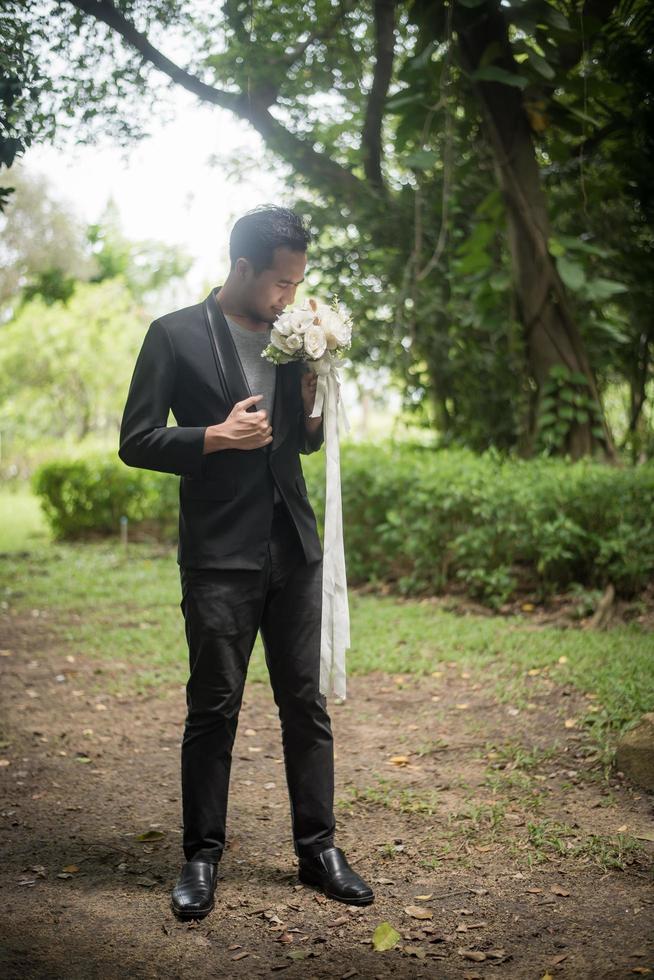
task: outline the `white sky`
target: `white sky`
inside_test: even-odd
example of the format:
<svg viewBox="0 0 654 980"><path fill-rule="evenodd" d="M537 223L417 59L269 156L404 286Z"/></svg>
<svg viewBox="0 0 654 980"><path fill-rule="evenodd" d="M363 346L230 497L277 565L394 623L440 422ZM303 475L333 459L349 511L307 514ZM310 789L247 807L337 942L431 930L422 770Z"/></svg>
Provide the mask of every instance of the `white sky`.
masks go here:
<svg viewBox="0 0 654 980"><path fill-rule="evenodd" d="M195 98L179 88L170 97L177 111L173 123L152 125L152 136L124 150L110 145L78 146L66 151L48 146L31 147L22 159L27 170L40 172L51 181L53 193L60 199L67 199L83 221L97 221L111 196L118 206L123 230L129 239L152 239L182 246L196 260L188 279L189 302L195 301L195 292L210 281L214 286L228 270L228 242L230 229L240 214L260 203L286 203L282 168L250 125L240 122L228 111L199 104ZM241 148L259 161L254 172L245 167L236 179L228 179L228 158Z"/></svg>

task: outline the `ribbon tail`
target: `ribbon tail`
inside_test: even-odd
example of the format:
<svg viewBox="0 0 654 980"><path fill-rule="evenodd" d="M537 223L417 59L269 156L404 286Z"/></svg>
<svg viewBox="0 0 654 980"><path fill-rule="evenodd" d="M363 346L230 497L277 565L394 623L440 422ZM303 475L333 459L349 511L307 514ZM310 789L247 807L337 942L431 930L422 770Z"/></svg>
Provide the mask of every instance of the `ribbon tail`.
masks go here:
<svg viewBox="0 0 654 980"><path fill-rule="evenodd" d="M338 382L333 372L326 376L324 405L326 466L326 482L321 629L320 694L346 699L346 679L345 652L350 646L350 626L343 533L338 422Z"/></svg>
<svg viewBox="0 0 654 980"><path fill-rule="evenodd" d="M314 405L310 414L310 417L317 417L323 414L325 400L327 393L327 378L322 375L318 375Z"/></svg>

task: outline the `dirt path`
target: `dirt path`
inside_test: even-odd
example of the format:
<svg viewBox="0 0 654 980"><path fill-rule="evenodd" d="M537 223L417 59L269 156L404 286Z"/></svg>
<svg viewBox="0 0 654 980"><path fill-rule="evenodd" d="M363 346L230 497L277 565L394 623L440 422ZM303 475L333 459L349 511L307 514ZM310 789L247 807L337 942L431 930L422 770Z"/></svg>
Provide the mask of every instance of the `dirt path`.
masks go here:
<svg viewBox="0 0 654 980"><path fill-rule="evenodd" d="M589 706L583 695L534 676L529 707L502 706L489 697L485 678L446 664L432 677L374 675L349 679L347 702L330 707L336 742L337 840L358 872L375 887L375 903L357 910L297 883L277 712L268 686L247 685L233 757L227 848L221 865L214 912L199 923L180 924L169 911L169 893L181 865L179 748L184 718L183 687L167 687L155 698L121 698L98 694L98 662L74 658L39 623L5 615L2 644L2 864L0 871L3 940L0 973L5 978L187 978L265 976L339 977L540 978L544 976L618 978L654 972L654 893L652 889L652 797L613 777L607 785L585 731L569 723ZM371 945L373 931L387 921L402 935L394 949L377 953ZM416 909L431 911L431 918L416 918ZM136 840L150 830L158 840Z"/></svg>

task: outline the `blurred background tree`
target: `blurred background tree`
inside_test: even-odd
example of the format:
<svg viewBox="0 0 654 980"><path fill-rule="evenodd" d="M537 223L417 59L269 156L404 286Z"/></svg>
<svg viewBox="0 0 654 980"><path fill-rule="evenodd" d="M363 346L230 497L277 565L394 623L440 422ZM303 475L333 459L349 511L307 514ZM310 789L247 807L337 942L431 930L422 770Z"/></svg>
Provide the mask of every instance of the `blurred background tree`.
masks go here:
<svg viewBox="0 0 654 980"><path fill-rule="evenodd" d="M115 204L110 199L99 221L85 227L55 195L46 179L32 177L16 162L9 171L14 191L0 216L0 312L0 414L1 456L27 472L43 455L61 454L66 446L114 445L136 354L150 319L149 306L155 296L186 275L192 260L177 247L153 241L131 241L122 233Z"/></svg>
<svg viewBox="0 0 654 980"><path fill-rule="evenodd" d="M14 129L23 115L31 138L88 141L110 138L125 145L146 137L151 112L167 112L161 77L247 122L261 135L267 150L290 166L297 209L309 215L320 236L311 254L318 289L335 292L350 306L359 327L352 352L353 366L386 365L402 385L405 407L444 444L465 445L479 451L491 446L528 456L539 453L599 456L612 462L643 459L652 453L652 205L652 7L643 0L451 0L292 3L269 0L229 0L221 5L163 0L29 0L15 7L7 63L19 80L37 63L42 82L34 108L14 104Z"/></svg>

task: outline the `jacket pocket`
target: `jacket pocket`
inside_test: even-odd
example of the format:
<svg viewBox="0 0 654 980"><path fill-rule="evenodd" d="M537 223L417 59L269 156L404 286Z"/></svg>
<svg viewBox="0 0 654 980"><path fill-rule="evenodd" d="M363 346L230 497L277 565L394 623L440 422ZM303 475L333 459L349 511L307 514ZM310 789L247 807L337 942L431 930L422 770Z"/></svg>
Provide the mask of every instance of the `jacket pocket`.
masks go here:
<svg viewBox="0 0 654 980"><path fill-rule="evenodd" d="M305 480L303 476L296 477L296 486L299 492L303 496L308 497L308 492Z"/></svg>
<svg viewBox="0 0 654 980"><path fill-rule="evenodd" d="M185 498L196 499L219 500L228 500L233 498L236 494L236 489L234 481L229 479L213 480L205 480L184 478L181 482L181 488L182 494Z"/></svg>

